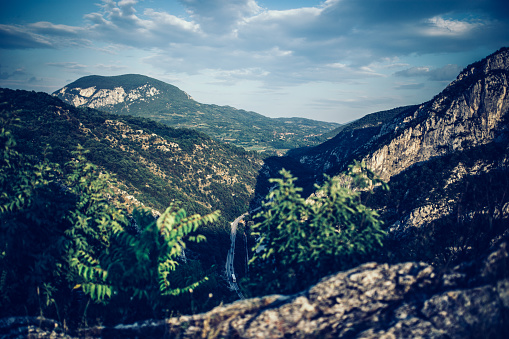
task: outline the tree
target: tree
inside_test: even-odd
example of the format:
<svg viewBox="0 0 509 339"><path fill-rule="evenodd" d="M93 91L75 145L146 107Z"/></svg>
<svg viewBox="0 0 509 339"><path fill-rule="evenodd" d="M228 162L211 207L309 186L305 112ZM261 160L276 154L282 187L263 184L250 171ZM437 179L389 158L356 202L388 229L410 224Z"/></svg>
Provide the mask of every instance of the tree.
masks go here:
<svg viewBox="0 0 509 339"><path fill-rule="evenodd" d="M258 221L253 227L253 235L258 238L253 257L250 262L258 276L249 285L254 287L255 293L294 292L325 275L351 266L360 261L362 257L382 246L384 234L377 212L365 206L361 200L362 194L370 192L377 184L387 189L387 185L362 163L356 163L349 168L347 175L328 177L321 186L316 185L316 193L306 200L299 194L302 190L294 185L295 178L286 170L281 171L282 179L270 179L277 186L269 193L264 209L255 217Z"/></svg>
<svg viewBox="0 0 509 339"><path fill-rule="evenodd" d="M157 316L168 303L168 297L176 296L191 291L208 279L203 277L197 281L177 281L171 280L178 266L185 263L182 257L186 244L184 240L196 242L205 241L205 236L196 233L198 227L204 224L216 221L219 216L219 211L203 216L197 215L187 216L187 212L176 204L172 204L161 216L155 219L150 210L141 208L135 209L133 213L135 232L130 231L127 227L116 225L113 230L112 245L106 249L101 255L94 257L83 251L78 258L74 258L72 264L78 271L82 281L79 286L96 302L106 302L114 295L119 301L124 300L133 307L140 308L146 307L152 311L152 316ZM123 305L124 313L129 306ZM130 302L134 300L135 304Z"/></svg>
<svg viewBox="0 0 509 339"><path fill-rule="evenodd" d="M138 209L133 213L133 223L126 211L118 208L111 201L111 178L85 159L86 152L81 146L73 153L74 158L62 168L46 159L22 154L16 150L16 144L10 132L3 127L0 131L0 184L2 189L0 195L0 314L4 316L21 315L42 315L56 318L63 323L80 322L85 313L75 315L76 309L73 305L80 290L85 293L100 306L95 315L111 314L116 315L121 311L122 301L141 299L148 310L159 311L169 297L184 293L196 287L206 279L194 263L189 264L197 271L192 280L178 273L177 266L186 264L182 256L187 241L201 242L205 238L198 233L198 226L218 219L219 211L203 216L196 215L188 216L184 210L173 204L156 220L147 210Z"/></svg>

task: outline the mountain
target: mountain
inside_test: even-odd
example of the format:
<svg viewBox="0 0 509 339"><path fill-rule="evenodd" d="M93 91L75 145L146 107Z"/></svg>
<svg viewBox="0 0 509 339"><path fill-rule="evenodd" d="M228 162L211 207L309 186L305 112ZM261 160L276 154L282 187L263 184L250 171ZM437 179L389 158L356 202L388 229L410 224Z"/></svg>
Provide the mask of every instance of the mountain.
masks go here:
<svg viewBox="0 0 509 339"><path fill-rule="evenodd" d="M383 248L371 262L325 277L317 284L292 295L274 295L246 300L218 307L206 313L114 326L109 325L79 330L76 334L83 337L129 337L173 335L177 337L325 337L475 337L506 338L509 315L509 96L509 48L503 48L484 59L466 67L453 82L431 100L420 105L402 107L369 115L340 128L336 136L320 145L292 151L286 156L261 158L258 154L230 145L224 145L195 130L178 129L144 118L112 114L85 107L77 108L46 94L0 89L1 125L13 131L20 151L62 163L73 159L71 152L79 142L90 150L89 158L103 170L116 174L117 180L112 182L119 192L136 192L124 199L135 198L155 209L168 204L173 199L183 200L187 209L202 213L218 208L225 211L224 222L254 206L268 189L267 178L276 176L279 168L290 169L307 194L328 175L338 175L356 160L362 161L388 182L389 192L374 187L374 195L361 194L364 203L378 211L387 233ZM0 318L0 332L10 336L33 331L40 337L65 336L63 326L54 321L36 317ZM209 247L198 252L208 269L215 264L222 269L229 246L229 234L218 226L216 241L207 234ZM232 236L233 246L248 248L248 236ZM242 269L249 258L243 255L234 264ZM184 94L173 89L176 99L185 101ZM198 293L194 292L188 298L191 304ZM131 91L126 85L119 93ZM215 289L207 298L217 297ZM140 89L139 82L131 88Z"/></svg>
<svg viewBox="0 0 509 339"><path fill-rule="evenodd" d="M508 96L509 62L509 49L503 48L488 57L465 68L453 82L431 100L420 105L401 108L391 117L378 123L367 123L377 117L367 116L345 127L332 139L318 146L299 152L290 152L293 161L307 169L308 176L301 181L320 181L324 174L335 175L343 171L355 160L360 160L390 183L391 191L387 194L379 192L371 201L371 205L379 210L384 219L394 246L391 250L399 252L408 259L425 260L439 264L445 264L465 256L474 256L499 236L508 232L509 202L509 100Z"/></svg>
<svg viewBox="0 0 509 339"><path fill-rule="evenodd" d="M176 87L158 80L146 76L131 74L109 77L92 75L81 78L54 92L53 95L74 106L94 108L117 114L145 117L174 127L195 129L201 131L217 140L230 143L251 150L263 151L286 150L291 148L315 145L326 140L324 134L336 128L340 124L323 122L301 118L278 118L272 119L254 112L236 109L232 107L203 104L197 102L190 96Z"/></svg>
<svg viewBox="0 0 509 339"><path fill-rule="evenodd" d="M354 131L361 130L368 135L377 131L377 127L380 127L384 124L403 112L403 111L410 110L417 108L417 104L410 106L405 106L383 111L372 113L354 121L343 125L325 134L327 139L331 139L340 134L343 136L354 133ZM348 149L354 149L356 145L351 145L352 139L338 137L335 141L325 142L314 147L297 148L289 150L286 154L293 158L297 158L301 155L308 153L313 154L319 153L320 149L326 152L329 147L335 144L338 148L337 139L348 141L340 147L342 152L344 152ZM366 135L360 139L361 144L366 140L367 136Z"/></svg>
<svg viewBox="0 0 509 339"><path fill-rule="evenodd" d="M6 127L12 129L19 148L25 153L40 155L46 152L52 161L64 163L72 158L71 152L80 144L90 151L88 159L106 171L115 175L118 181L118 189L125 192L125 201L135 199L161 212L173 200L182 202L190 212L206 213L219 209L226 220L232 220L246 211L254 193L257 173L263 162L257 154L234 146L220 143L197 131L186 129L176 129L148 119L128 116L119 116L87 108L79 108L66 104L57 98L43 93L0 89L0 108ZM45 151L48 144L51 148L49 153Z"/></svg>

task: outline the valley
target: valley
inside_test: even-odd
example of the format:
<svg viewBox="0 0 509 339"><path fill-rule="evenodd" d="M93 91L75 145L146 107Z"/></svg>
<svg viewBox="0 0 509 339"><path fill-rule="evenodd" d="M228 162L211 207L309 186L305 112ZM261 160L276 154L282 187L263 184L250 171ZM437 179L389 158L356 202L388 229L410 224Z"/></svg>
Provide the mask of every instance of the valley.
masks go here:
<svg viewBox="0 0 509 339"><path fill-rule="evenodd" d="M175 311L194 316L178 317L165 306L153 307L154 318L174 324L174 332L185 337L211 334L203 330L212 322L220 335L241 337L247 333L265 333L264 321L274 315L285 329L306 338L312 319L318 319L322 333L375 337L388 331L401 335L429 333L453 337L458 333L480 333L489 325L499 335L509 319L508 289L509 181L509 48L503 48L466 68L445 89L428 102L372 113L345 125L295 118L272 119L230 107L200 104L176 87L138 74L112 77L86 76L51 94L0 89L4 173L0 177L6 188L15 185L9 175L22 173L23 167L11 169L15 151L28 158L35 168L49 163L61 169L78 162L74 151L84 148L87 161L97 166L96 174L108 174L107 186L114 191L98 206L113 206L132 219L138 208L147 208L154 217L138 218L150 226L175 202L191 215L207 215L198 230L208 240L189 243L174 263L178 288L204 278L200 286L175 296ZM52 207L50 192L70 173L62 171L43 178L44 169L38 169L23 190L34 204L25 206L11 190L2 195L2 236L7 237L16 217L53 233L52 223L32 211ZM304 239L310 245L320 234L318 229L335 223L329 239L348 231L360 242L359 250L340 258L314 259L315 251L291 267L281 267L287 253L297 256L304 246L293 239ZM27 262L27 284L33 293L31 310L37 314L39 286L52 283L51 265L57 265L48 259L48 263ZM368 215L359 224L379 225L384 236L378 247L363 244L362 230L341 229L340 215ZM280 249L261 246L258 253L251 249L263 236L254 231L263 220L275 230L287 230ZM17 249L1 242L0 272L14 285L15 277L7 276L8 258ZM128 303L111 309L120 310L125 324L147 319L150 312L127 315L134 305ZM72 283L63 282L57 288L73 296L86 281L100 278L78 276ZM94 328L98 333L125 333L109 318L106 326ZM462 314L465 306L475 320L465 325L449 314ZM97 263L96 252L85 255L98 273L106 270ZM161 331L162 324L154 321L138 331ZM316 190L333 178L341 178L329 187L331 195ZM57 299L45 306L48 314L57 315ZM491 318L476 295L488 302L496 318ZM445 312L455 327L448 327L437 319ZM78 199L64 191L61 206ZM44 257L60 253L48 244L48 252L41 246ZM143 230L126 222L125 229L134 234ZM113 234L111 240L94 240L93 245L116 243ZM343 173L364 166L365 170L349 177ZM302 328L289 325L294 311ZM99 303L89 311L95 316L103 312ZM313 217L327 212L332 218L314 221ZM282 183L283 168L294 176ZM336 246L346 250L356 244L346 242ZM287 284L279 290L274 287L279 278ZM244 215L255 208L260 215ZM255 266L246 262L258 255ZM160 230L154 241L160 241L164 228ZM299 279L312 282L302 288ZM342 313L344 323L333 318ZM65 229L54 233L65 238ZM376 319L390 319L386 326ZM401 325L417 332L403 332ZM337 311L338 300L346 307ZM311 257L318 263L309 268ZM93 338L94 329L84 331ZM280 203L273 205L274 194ZM334 206L349 206L340 211ZM181 218L171 214L168 220Z"/></svg>
<svg viewBox="0 0 509 339"><path fill-rule="evenodd" d="M316 145L328 139L326 134L341 125L334 123L330 123L301 118L269 118L257 113L237 109L232 107L204 104L196 102L190 95L174 86L155 79L140 75L132 74L111 77L95 76L82 77L52 94L65 102L78 107L87 107L122 115L130 115L148 118L175 128L186 128L200 131L223 143L230 143L248 150L273 154L282 154L292 148Z"/></svg>

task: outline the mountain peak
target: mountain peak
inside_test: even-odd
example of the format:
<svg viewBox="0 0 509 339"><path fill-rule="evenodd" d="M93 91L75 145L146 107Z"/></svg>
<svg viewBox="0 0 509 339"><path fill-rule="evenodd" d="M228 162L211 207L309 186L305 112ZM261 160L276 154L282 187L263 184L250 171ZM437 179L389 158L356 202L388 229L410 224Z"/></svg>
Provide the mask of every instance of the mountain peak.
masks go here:
<svg viewBox="0 0 509 339"><path fill-rule="evenodd" d="M54 92L53 95L75 106L86 106L92 108L97 108L110 107L119 104L127 104L138 101L148 101L159 95L163 95L173 100L192 100L192 98L184 92L174 86L147 76L136 74L127 74L116 76L106 76L92 75L83 77Z"/></svg>
<svg viewBox="0 0 509 339"><path fill-rule="evenodd" d="M454 81L449 84L446 89L454 86L460 82L465 82L469 79L475 81L481 77L485 77L489 72L496 71L507 71L509 68L509 47L504 47L483 59L469 65L463 69Z"/></svg>
<svg viewBox="0 0 509 339"><path fill-rule="evenodd" d="M127 74L116 76L101 76L95 75L82 77L52 94L65 102L77 107L89 107L116 114L138 116L148 118L178 128L186 128L199 130L218 140L243 147L249 150L282 152L287 149L317 144L327 137L323 135L339 126L339 124L316 121L308 119L284 118L272 119L257 113L238 109L232 107L203 104L196 102L188 94L174 86L146 76L135 74Z"/></svg>

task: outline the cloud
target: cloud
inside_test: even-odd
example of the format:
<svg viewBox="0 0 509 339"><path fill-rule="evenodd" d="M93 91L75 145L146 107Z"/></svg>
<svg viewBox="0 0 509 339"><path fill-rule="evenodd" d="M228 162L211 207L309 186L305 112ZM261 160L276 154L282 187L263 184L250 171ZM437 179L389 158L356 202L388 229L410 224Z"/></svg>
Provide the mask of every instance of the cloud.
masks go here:
<svg viewBox="0 0 509 339"><path fill-rule="evenodd" d="M90 35L99 40L122 44L133 47L140 48L165 48L172 43L178 43L191 40L195 41L201 34L200 26L194 22L183 19L162 11L157 11L150 8L145 9L141 18L137 13L135 6L138 2L134 0L125 0L117 3L109 0L103 0L100 12L96 12L85 15L85 19L92 24L87 28Z"/></svg>
<svg viewBox="0 0 509 339"><path fill-rule="evenodd" d="M332 99L322 99L310 103L311 107L315 107L320 109L329 110L333 107L335 107L338 114L344 115L347 120L350 115L350 111L353 109L363 111L364 114L374 112L373 107L377 107L376 110L380 111L389 107L394 102L394 98L387 96L370 94L372 95L354 95L354 93L350 93L350 95L343 95L342 98Z"/></svg>
<svg viewBox="0 0 509 339"><path fill-rule="evenodd" d="M45 34L55 36L68 36L77 37L81 34L83 34L84 29L81 27L72 26L57 24L52 23L43 21L44 22L38 22L28 25L32 32L38 34Z"/></svg>
<svg viewBox="0 0 509 339"><path fill-rule="evenodd" d="M112 65L99 64L93 65L87 65L76 62L53 62L45 64L49 66L61 68L66 70L72 73L85 74L91 74L90 70L95 69L99 70L102 72L106 71L109 72L116 72L126 70L127 68L126 66Z"/></svg>
<svg viewBox="0 0 509 339"><path fill-rule="evenodd" d="M225 84L234 84L246 80L256 81L271 89L320 82L339 84L353 84L369 79L393 76L421 78L398 86L402 88L426 81L450 81L462 69L456 65L420 67L411 67L405 57L489 49L493 51L509 43L507 17L494 0L434 0L420 1L398 0L325 0L318 5L284 10L274 10L263 7L254 0L179 0L187 14L178 16L170 10L159 7L151 8L152 1L124 0L102 0L96 11L84 15L84 21L81 25L71 26L42 21L26 25L0 25L0 47L12 49L84 47L105 53L114 53L121 59L125 51L145 54L139 60L142 65L152 65L157 74L203 75ZM123 71L125 65L101 65L89 67L110 72ZM52 67L61 67L73 72L85 72L84 68L72 63L58 65L53 62ZM407 68L390 75L390 69L400 69Z"/></svg>
<svg viewBox="0 0 509 339"><path fill-rule="evenodd" d="M456 78L458 74L462 71L462 68L457 65L453 64L449 64L440 68L431 70L429 75L429 79L433 81L450 81Z"/></svg>
<svg viewBox="0 0 509 339"><path fill-rule="evenodd" d="M43 83L43 79L39 79L34 76L31 77L26 81L30 84Z"/></svg>
<svg viewBox="0 0 509 339"><path fill-rule="evenodd" d="M54 48L54 47L50 39L44 36L36 34L32 32L26 28L22 26L12 25L0 25L0 48L7 49L17 49L40 48Z"/></svg>
<svg viewBox="0 0 509 339"><path fill-rule="evenodd" d="M49 22L37 22L25 26L17 25L0 25L0 48L9 49L36 49L47 48L52 49L73 46L89 46L91 42L83 38L84 29L80 27L69 26L65 25L56 25Z"/></svg>
<svg viewBox="0 0 509 339"><path fill-rule="evenodd" d="M395 76L400 77L425 77L429 80L434 81L450 81L454 79L458 75L462 68L457 65L453 64L449 64L440 68L433 69L429 67L413 67L394 73Z"/></svg>
<svg viewBox="0 0 509 339"><path fill-rule="evenodd" d="M257 4L255 0L179 0L187 9L189 14L206 32L214 34L230 34L235 31L236 27L246 19L261 11L261 7Z"/></svg>
<svg viewBox="0 0 509 339"><path fill-rule="evenodd" d="M457 37L466 36L470 34L475 29L482 28L485 24L479 21L475 22L462 21L458 20L445 19L442 17L438 16L426 20L427 23L429 23L429 27L424 29L423 32L424 35L435 36L444 36Z"/></svg>
<svg viewBox="0 0 509 339"><path fill-rule="evenodd" d="M129 67L116 65L110 65L98 64L92 67L102 71L116 72L125 70Z"/></svg>
<svg viewBox="0 0 509 339"><path fill-rule="evenodd" d="M413 53L439 53L445 51L463 51L486 45L493 50L507 42L507 35L503 33L508 24L498 19L503 11L496 11L492 1L472 0L468 1L448 0L411 1L405 0L380 1L366 0L328 0L317 6L297 8L288 10L270 10L262 7L254 0L179 0L186 9L189 17L178 17L167 11L148 7L149 3L135 0L102 0L98 11L84 15L87 23L80 27L41 22L23 26L8 26L0 36L8 48L48 48L83 43L87 46L91 45L90 41L115 43L137 48L159 50L172 55L179 44L185 44L199 51L205 48L234 50L258 54L277 49L291 55L285 62L292 61L294 66L298 66L302 58L319 66L336 63L365 66L378 60ZM228 57L223 66L231 63Z"/></svg>
<svg viewBox="0 0 509 339"><path fill-rule="evenodd" d="M413 67L394 73L395 76L404 77L426 76L429 75L430 69L429 67Z"/></svg>
<svg viewBox="0 0 509 339"><path fill-rule="evenodd" d="M20 76L24 76L27 74L25 69L23 68L18 68L11 72L1 72L0 75L0 79L4 80ZM0 66L1 69L3 67L1 66Z"/></svg>
<svg viewBox="0 0 509 339"><path fill-rule="evenodd" d="M425 84L423 83L412 83L408 84L401 84L394 87L395 89L400 90L414 90L421 89L425 87Z"/></svg>
<svg viewBox="0 0 509 339"><path fill-rule="evenodd" d="M46 63L46 65L55 67L64 68L70 70L85 70L89 67L86 65L80 64L76 62L54 62L52 63Z"/></svg>

